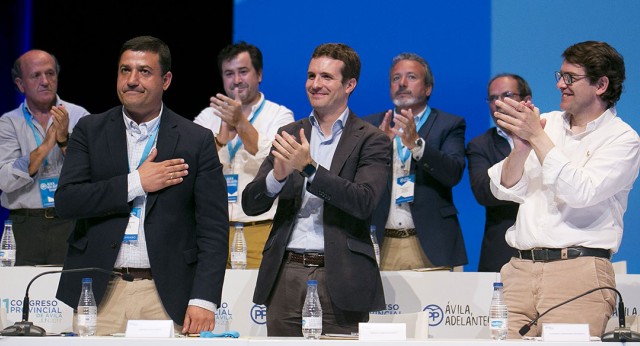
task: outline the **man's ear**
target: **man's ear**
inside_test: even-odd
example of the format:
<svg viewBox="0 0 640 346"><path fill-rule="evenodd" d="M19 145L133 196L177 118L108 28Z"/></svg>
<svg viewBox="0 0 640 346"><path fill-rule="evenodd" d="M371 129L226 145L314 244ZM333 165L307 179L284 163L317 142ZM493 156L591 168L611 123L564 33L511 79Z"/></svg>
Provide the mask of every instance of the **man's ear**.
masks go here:
<svg viewBox="0 0 640 346"><path fill-rule="evenodd" d="M595 85L596 85L596 92L598 96L600 96L605 93L608 88L609 82L609 80L607 76L603 76L599 78Z"/></svg>

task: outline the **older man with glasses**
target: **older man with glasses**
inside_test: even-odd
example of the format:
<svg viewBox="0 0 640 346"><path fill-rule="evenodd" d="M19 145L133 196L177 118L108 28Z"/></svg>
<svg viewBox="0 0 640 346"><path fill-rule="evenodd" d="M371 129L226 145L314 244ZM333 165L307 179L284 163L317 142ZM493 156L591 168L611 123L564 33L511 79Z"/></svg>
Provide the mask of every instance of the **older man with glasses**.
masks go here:
<svg viewBox="0 0 640 346"><path fill-rule="evenodd" d="M514 202L499 200L491 192L489 182L488 169L508 156L513 147L513 141L510 132L499 126L493 126L485 132L474 138L468 143L466 152L467 156L470 182L473 193L479 204L485 207L485 221L484 232L478 268L478 272L499 272L502 266L508 262L517 252L514 248L507 244L505 238L505 231L514 224L518 209L518 204ZM531 101L532 93L527 81L515 74L503 73L495 76L488 82L488 95L486 99L489 106L490 113L495 124L494 113L499 110L496 106L496 100L502 101L507 97L519 101Z"/></svg>
<svg viewBox="0 0 640 346"><path fill-rule="evenodd" d="M501 270L509 313L509 338L541 335L542 326L548 323L588 323L591 336L601 337L615 306L616 297L613 291L599 288L604 286L615 287L615 274L609 258L619 249L623 232L623 217L627 208L628 196L638 175L640 164L640 140L637 133L617 115L615 106L621 95L625 74L624 58L606 42L586 41L571 46L564 51L560 71L555 73L557 87L561 93L560 110L543 114L529 102L507 98L495 101L497 125L512 133L514 146L509 156L489 169L491 191L497 198L516 202L520 204L515 224L506 231L506 242L519 251ZM529 322L555 305L593 289L597 291L545 315L534 326Z"/></svg>

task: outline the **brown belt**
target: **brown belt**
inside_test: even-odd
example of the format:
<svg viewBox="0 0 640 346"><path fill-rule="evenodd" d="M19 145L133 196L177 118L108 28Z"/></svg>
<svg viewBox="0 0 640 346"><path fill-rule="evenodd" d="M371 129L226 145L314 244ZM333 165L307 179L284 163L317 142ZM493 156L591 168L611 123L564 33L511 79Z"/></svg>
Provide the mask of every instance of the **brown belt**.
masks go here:
<svg viewBox="0 0 640 346"><path fill-rule="evenodd" d="M299 253L291 251L285 251L285 259L291 262L300 263L307 267L324 267L324 254L311 252L305 253Z"/></svg>
<svg viewBox="0 0 640 346"><path fill-rule="evenodd" d="M588 256L605 258L610 259L610 250L598 248L576 247L569 247L567 248L536 248L528 250L519 250L518 255L514 256L521 259L531 260L534 262L548 262L558 260L572 259L583 256Z"/></svg>
<svg viewBox="0 0 640 346"><path fill-rule="evenodd" d="M261 225L268 224L272 223L272 220L261 220L263 221L246 222L242 223L242 222L237 222L243 224L244 227L258 226ZM231 221L229 225L233 226L237 223L236 222Z"/></svg>
<svg viewBox="0 0 640 346"><path fill-rule="evenodd" d="M152 280L152 272L150 268L114 268L113 270L120 273L124 273L128 274L135 279L148 280Z"/></svg>
<svg viewBox="0 0 640 346"><path fill-rule="evenodd" d="M415 236L417 233L415 228L408 228L404 229L385 229L384 234L385 237L396 238L406 238L411 236Z"/></svg>
<svg viewBox="0 0 640 346"><path fill-rule="evenodd" d="M18 209L10 210L10 214L27 216L48 218L46 219L58 218L56 213L55 208L51 207L52 208L36 209Z"/></svg>

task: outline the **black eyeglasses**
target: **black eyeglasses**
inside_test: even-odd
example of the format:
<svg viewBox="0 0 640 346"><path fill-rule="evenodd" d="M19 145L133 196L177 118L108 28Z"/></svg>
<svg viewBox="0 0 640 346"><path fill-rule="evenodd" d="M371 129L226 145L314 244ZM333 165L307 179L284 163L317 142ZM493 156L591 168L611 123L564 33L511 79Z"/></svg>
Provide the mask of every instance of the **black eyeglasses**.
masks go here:
<svg viewBox="0 0 640 346"><path fill-rule="evenodd" d="M586 75L578 75L567 73L565 71L565 73L558 71L555 72L555 77L556 81L558 81L562 78L564 80L565 84L569 86L573 84L573 82L578 81L588 76ZM582 77L580 78L575 78L577 77Z"/></svg>
<svg viewBox="0 0 640 346"><path fill-rule="evenodd" d="M484 100L488 103L493 103L497 100L499 99L499 100L503 101L505 97L513 98L511 97L515 96L518 96L519 98L520 94L519 93L515 93L508 91L498 95L490 95Z"/></svg>

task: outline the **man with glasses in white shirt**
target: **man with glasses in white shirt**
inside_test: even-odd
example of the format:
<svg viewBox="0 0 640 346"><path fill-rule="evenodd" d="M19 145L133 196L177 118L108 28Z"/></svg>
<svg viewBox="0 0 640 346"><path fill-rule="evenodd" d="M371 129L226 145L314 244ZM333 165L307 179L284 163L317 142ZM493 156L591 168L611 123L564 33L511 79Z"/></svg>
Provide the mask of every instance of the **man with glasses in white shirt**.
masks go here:
<svg viewBox="0 0 640 346"><path fill-rule="evenodd" d="M615 105L621 95L625 74L624 58L606 42L586 41L571 46L564 51L562 67L555 75L561 95L560 110L543 114L531 103L507 98L497 101L496 123L513 134L514 147L507 158L490 168L491 190L497 198L514 201L520 204L515 224L506 233L507 243L519 251L501 271L509 314L509 338L520 338L519 329L555 305L593 289L604 286L615 287L615 275L610 258L619 248L623 232L623 217L627 207L628 195L637 177L640 164L640 140L636 132L617 115ZM590 336L601 337L614 308L617 297L613 291L604 288L544 315L525 335L540 336L544 323L589 323Z"/></svg>
<svg viewBox="0 0 640 346"><path fill-rule="evenodd" d="M485 207L485 224L478 268L478 272L499 272L502 266L507 263L517 251L505 242L505 231L515 223L518 207L517 203L498 199L491 193L488 172L489 168L505 158L512 150L513 142L508 131L499 126L493 126L483 133L469 141L466 152L467 156L470 183L474 195L479 204ZM527 82L519 75L508 73L501 73L492 78L488 84L488 95L486 99L494 125L495 121L494 113L497 109L495 101L508 97L518 101L530 101L532 97L532 92Z"/></svg>

